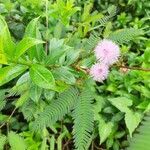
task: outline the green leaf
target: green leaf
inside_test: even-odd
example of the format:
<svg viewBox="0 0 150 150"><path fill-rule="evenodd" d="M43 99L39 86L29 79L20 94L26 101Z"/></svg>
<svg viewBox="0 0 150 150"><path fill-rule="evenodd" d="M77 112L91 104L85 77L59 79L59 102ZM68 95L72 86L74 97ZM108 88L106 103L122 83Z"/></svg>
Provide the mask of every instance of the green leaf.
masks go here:
<svg viewBox="0 0 150 150"><path fill-rule="evenodd" d="M136 129L139 124L141 120L142 115L140 113L131 111L132 110L128 110L125 115L125 122L128 129L131 137L132 137L132 134L135 129Z"/></svg>
<svg viewBox="0 0 150 150"><path fill-rule="evenodd" d="M113 145L113 150L119 150L119 142L117 141L115 141Z"/></svg>
<svg viewBox="0 0 150 150"><path fill-rule="evenodd" d="M11 147L11 150L26 150L26 145L24 139L20 136L14 132L11 131L8 135L8 140Z"/></svg>
<svg viewBox="0 0 150 150"><path fill-rule="evenodd" d="M54 150L55 148L55 138L53 134L50 139L50 150Z"/></svg>
<svg viewBox="0 0 150 150"><path fill-rule="evenodd" d="M46 64L55 64L59 59L70 47L69 47L64 44L64 40L63 39L59 40L55 38L52 38L50 41L49 50L49 54L46 60Z"/></svg>
<svg viewBox="0 0 150 150"><path fill-rule="evenodd" d="M150 47L147 47L144 52L144 62L149 63L150 63Z"/></svg>
<svg viewBox="0 0 150 150"><path fill-rule="evenodd" d="M62 150L62 143L63 139L66 135L68 133L66 129L64 132L60 134L57 140L57 150Z"/></svg>
<svg viewBox="0 0 150 150"><path fill-rule="evenodd" d="M43 41L36 39L28 37L24 38L17 44L14 56L15 59L17 59L23 54L30 48L35 45L39 44L44 43Z"/></svg>
<svg viewBox="0 0 150 150"><path fill-rule="evenodd" d="M33 129L36 131L37 130L45 129L44 128L55 124L56 122L56 121L60 120L73 109L74 106L78 99L78 94L79 94L77 89L72 87L61 93L57 99L53 99L50 104L45 107L43 111L39 115L36 119L33 125Z"/></svg>
<svg viewBox="0 0 150 150"><path fill-rule="evenodd" d="M23 105L29 98L29 92L27 90L25 93L21 95L19 99L17 101L15 105L16 107L17 108Z"/></svg>
<svg viewBox="0 0 150 150"><path fill-rule="evenodd" d="M0 111L5 107L6 103L6 99L5 92L7 91L3 90L5 91L1 90L0 91Z"/></svg>
<svg viewBox="0 0 150 150"><path fill-rule="evenodd" d="M55 91L45 89L44 92L44 96L46 100L50 101L54 98L55 94Z"/></svg>
<svg viewBox="0 0 150 150"><path fill-rule="evenodd" d="M30 21L26 28L25 32L25 36L23 37L27 37L25 38L29 37L41 40L42 39L41 37L41 33L39 32L38 23L39 18L40 17L36 18ZM30 48L29 49L27 52L29 56L30 59L33 60L35 58L40 61L46 56L43 46L41 44L39 45L40 44L33 46Z"/></svg>
<svg viewBox="0 0 150 150"><path fill-rule="evenodd" d="M92 136L93 129L94 125L94 115L92 101L93 97L93 93L88 87L84 87L82 91L81 92L80 96L78 98L78 102L77 100L75 107L74 105L73 117L74 121L73 134L74 139L75 147L77 150L81 150L90 149L86 147L90 144L88 142L91 140Z"/></svg>
<svg viewBox="0 0 150 150"><path fill-rule="evenodd" d="M23 73L28 67L27 66L19 65L10 65L12 66L7 66L3 68L0 68L0 86L1 86L15 78L19 75Z"/></svg>
<svg viewBox="0 0 150 150"><path fill-rule="evenodd" d="M25 36L26 37L35 37L36 35L37 30L37 26L39 18L40 17L36 18L30 21L26 28L25 33L24 37Z"/></svg>
<svg viewBox="0 0 150 150"><path fill-rule="evenodd" d="M113 129L114 124L112 122L108 122L106 123L102 117L99 117L99 129L100 143L101 144L108 138L111 133Z"/></svg>
<svg viewBox="0 0 150 150"><path fill-rule="evenodd" d="M62 34L63 28L64 27L62 23L61 22L60 20L56 25L54 29L54 37L60 39Z"/></svg>
<svg viewBox="0 0 150 150"><path fill-rule="evenodd" d="M111 103L113 105L121 111L124 112L126 112L130 109L127 107L132 106L132 100L129 99L125 97L118 97L116 98L110 98L108 99Z"/></svg>
<svg viewBox="0 0 150 150"><path fill-rule="evenodd" d="M108 38L109 39L119 44L122 44L127 43L132 40L138 37L139 37L144 34L144 31L140 29L128 28L124 29L121 29L111 33Z"/></svg>
<svg viewBox="0 0 150 150"><path fill-rule="evenodd" d="M30 88L30 97L33 101L37 103L38 102L40 98L42 93L42 89L38 86L34 84L32 84Z"/></svg>
<svg viewBox="0 0 150 150"><path fill-rule="evenodd" d="M1 34L0 36L0 64L7 64L7 59L4 52L3 47L3 39Z"/></svg>
<svg viewBox="0 0 150 150"><path fill-rule="evenodd" d="M129 150L149 150L150 148L150 129L149 131L150 127L150 114L148 114L150 113L146 114L141 123L140 127L138 127L137 131L134 135L133 138L129 138L129 144L126 146L130 146L126 149Z"/></svg>
<svg viewBox="0 0 150 150"><path fill-rule="evenodd" d="M55 77L55 79L61 80L67 83L68 84L75 84L76 80L74 76L70 71L68 67L62 67L55 69L53 72L53 73Z"/></svg>
<svg viewBox="0 0 150 150"><path fill-rule="evenodd" d="M0 30L1 28L0 34L1 38L0 39L0 44L1 42L0 46L1 44L0 48L4 47L2 48L4 49L2 49L5 53L7 57L12 58L10 57L14 56L15 44L12 40L11 37L7 24L1 15L0 16Z"/></svg>
<svg viewBox="0 0 150 150"><path fill-rule="evenodd" d="M115 138L118 139L122 138L126 133L125 131L120 131L119 133L119 131L115 134Z"/></svg>
<svg viewBox="0 0 150 150"><path fill-rule="evenodd" d="M4 147L6 140L6 136L4 135L0 135L0 150L3 150L4 148Z"/></svg>
<svg viewBox="0 0 150 150"><path fill-rule="evenodd" d="M8 64L7 60L5 55L0 52L0 64Z"/></svg>
<svg viewBox="0 0 150 150"><path fill-rule="evenodd" d="M74 63L79 57L80 51L74 50L69 50L69 51L66 56L66 60L65 65L70 65Z"/></svg>
<svg viewBox="0 0 150 150"><path fill-rule="evenodd" d="M46 89L50 89L55 90L55 80L51 72L51 71L44 67L40 65L36 64L34 64L30 69L30 76L33 82L40 87Z"/></svg>
<svg viewBox="0 0 150 150"><path fill-rule="evenodd" d="M110 149L112 146L114 142L113 138L110 138L106 141L106 145L107 149Z"/></svg>

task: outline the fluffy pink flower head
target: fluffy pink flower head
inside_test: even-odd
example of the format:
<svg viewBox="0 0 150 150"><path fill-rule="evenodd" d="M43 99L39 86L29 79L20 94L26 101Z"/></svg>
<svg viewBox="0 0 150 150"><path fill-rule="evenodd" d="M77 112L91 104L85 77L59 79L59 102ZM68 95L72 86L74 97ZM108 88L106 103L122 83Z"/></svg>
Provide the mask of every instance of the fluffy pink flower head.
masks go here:
<svg viewBox="0 0 150 150"><path fill-rule="evenodd" d="M90 74L95 81L101 82L107 78L109 71L108 66L104 64L101 64L97 63L93 65L90 69Z"/></svg>
<svg viewBox="0 0 150 150"><path fill-rule="evenodd" d="M115 63L118 59L120 55L120 51L119 46L110 40L105 39L103 40L97 45L95 49L95 53L96 57L99 61L108 65L111 65Z"/></svg>

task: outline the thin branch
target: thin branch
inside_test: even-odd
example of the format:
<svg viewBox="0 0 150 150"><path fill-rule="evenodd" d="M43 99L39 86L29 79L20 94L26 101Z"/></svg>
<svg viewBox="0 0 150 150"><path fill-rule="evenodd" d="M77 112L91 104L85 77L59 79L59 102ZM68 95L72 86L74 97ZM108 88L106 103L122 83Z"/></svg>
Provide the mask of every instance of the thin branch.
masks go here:
<svg viewBox="0 0 150 150"><path fill-rule="evenodd" d="M150 71L150 68L145 68L135 67L123 66L119 65L116 67L123 68L124 68L132 70L138 70L148 72Z"/></svg>
<svg viewBox="0 0 150 150"><path fill-rule="evenodd" d="M94 150L94 141L92 141L91 148L91 150Z"/></svg>
<svg viewBox="0 0 150 150"><path fill-rule="evenodd" d="M45 6L46 10L45 9L46 13L46 46L45 49L47 55L48 52L48 40L47 42L48 34L49 25L48 20L48 0L46 0Z"/></svg>
<svg viewBox="0 0 150 150"><path fill-rule="evenodd" d="M95 148L98 150L107 150L99 147L94 143L93 143Z"/></svg>
<svg viewBox="0 0 150 150"><path fill-rule="evenodd" d="M70 138L63 146L63 150L65 150L65 147L68 147L66 146L72 142Z"/></svg>
<svg viewBox="0 0 150 150"><path fill-rule="evenodd" d="M12 112L9 117L6 121L7 122L5 122L0 126L0 130L3 126L5 126L6 123L7 125L15 112L17 108L15 108Z"/></svg>

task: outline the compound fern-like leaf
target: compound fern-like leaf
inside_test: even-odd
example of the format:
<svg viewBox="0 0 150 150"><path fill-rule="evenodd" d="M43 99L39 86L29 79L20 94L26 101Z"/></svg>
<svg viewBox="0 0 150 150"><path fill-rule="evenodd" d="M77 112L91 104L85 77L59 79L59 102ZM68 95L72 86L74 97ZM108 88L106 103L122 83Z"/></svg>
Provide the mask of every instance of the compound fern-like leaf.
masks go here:
<svg viewBox="0 0 150 150"><path fill-rule="evenodd" d="M113 41L119 44L123 44L128 42L134 39L143 34L144 34L143 31L144 30L139 29L130 28L126 29L122 29L112 33L108 38Z"/></svg>
<svg viewBox="0 0 150 150"><path fill-rule="evenodd" d="M45 109L39 116L35 121L33 127L34 130L40 129L44 129L42 128L52 125L57 121L62 119L64 115L66 115L73 107L78 98L78 92L76 88L71 87L71 88L67 90L59 95L58 99L53 100Z"/></svg>
<svg viewBox="0 0 150 150"><path fill-rule="evenodd" d="M87 144L90 139L92 134L91 133L93 130L94 115L93 114L92 100L93 98L90 93L92 93L89 90L85 89L81 92L81 94L78 101L77 102L73 112L74 125L73 130L74 139L75 147L78 150L86 150L87 148Z"/></svg>

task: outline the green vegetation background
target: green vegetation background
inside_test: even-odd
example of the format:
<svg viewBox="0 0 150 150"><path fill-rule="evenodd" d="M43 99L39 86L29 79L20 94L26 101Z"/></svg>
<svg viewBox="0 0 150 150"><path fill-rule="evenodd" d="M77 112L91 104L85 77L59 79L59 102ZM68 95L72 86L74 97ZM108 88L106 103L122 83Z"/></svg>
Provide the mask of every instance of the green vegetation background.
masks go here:
<svg viewBox="0 0 150 150"><path fill-rule="evenodd" d="M7 23L13 39L17 42L22 39L27 25L31 20L40 16L39 26L43 39L47 41L54 37L58 39L65 39L65 41L69 41L69 46L73 46L77 49L81 49L81 40L85 45L85 49L94 48L90 44L86 45L86 40L88 39L92 41L92 35L103 37L107 37L111 32L119 29L126 28L143 29L147 31L144 36L135 39L121 46L122 58L120 61L121 65L132 66L143 68L150 68L150 34L149 30L150 14L150 4L149 0L77 0L73 2L73 0L68 0L67 4L65 0L49 1L46 7L45 0L0 0L0 14L5 17ZM97 85L97 90L99 94L96 98L96 103L94 104L95 122L92 144L89 149L111 149L115 150L124 149L128 144L130 137L137 127L144 113L149 112L150 108L150 73L146 71L126 68L122 68L119 70L113 67L107 81L103 84ZM0 146L5 144L5 149L9 149L10 145L12 150L22 150L27 146L29 150L37 150L58 149L71 150L73 146L72 136L71 132L73 123L72 119L68 116L65 117L63 121L59 121L55 125L50 127L49 132L45 131L41 133L33 134L30 128L34 114L38 114L38 111L45 108L45 103L40 103L37 107L34 103L35 99L15 112L9 123L9 130L7 125L1 128ZM2 89L14 86L15 81L13 81L1 88L0 105L1 112L0 119L1 124L9 118L14 107L12 102L19 97L9 97L5 103L2 99L6 96L2 93ZM111 10L115 5L117 8L117 13L113 15L106 21L105 25L100 25L97 23L104 14L108 15ZM51 100L53 93L46 95L46 98ZM44 18L48 16L48 23ZM13 132L8 132L8 130L17 132L17 134ZM73 79L69 82L74 82L74 77ZM22 145L21 149L18 146Z"/></svg>

